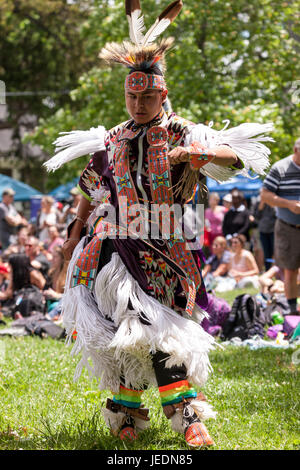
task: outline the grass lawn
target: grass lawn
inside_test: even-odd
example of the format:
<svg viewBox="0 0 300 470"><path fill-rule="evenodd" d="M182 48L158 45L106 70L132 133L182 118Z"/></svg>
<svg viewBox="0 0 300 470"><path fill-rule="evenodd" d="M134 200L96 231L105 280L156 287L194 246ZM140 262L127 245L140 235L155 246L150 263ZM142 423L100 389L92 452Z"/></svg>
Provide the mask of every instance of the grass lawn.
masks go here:
<svg viewBox="0 0 300 470"><path fill-rule="evenodd" d="M77 383L73 383L73 375L78 359L70 357L70 349L61 341L31 337L14 338L0 337L0 450L28 449L39 450L57 449L64 450L80 449L181 450L188 450L183 437L173 432L161 409L157 389L148 389L144 395L144 403L150 410L151 428L142 434L137 442L125 445L118 439L112 437L104 424L100 411L110 393L99 391L96 380L90 380L86 370ZM247 348L231 346L213 351L210 356L214 371L203 390L218 413L217 419L207 421L207 426L217 445L210 450L244 450L248 449L277 450L300 450L299 413L300 367L291 362L292 349L277 349L267 348L254 351ZM222 295L230 302L240 293L236 291Z"/></svg>

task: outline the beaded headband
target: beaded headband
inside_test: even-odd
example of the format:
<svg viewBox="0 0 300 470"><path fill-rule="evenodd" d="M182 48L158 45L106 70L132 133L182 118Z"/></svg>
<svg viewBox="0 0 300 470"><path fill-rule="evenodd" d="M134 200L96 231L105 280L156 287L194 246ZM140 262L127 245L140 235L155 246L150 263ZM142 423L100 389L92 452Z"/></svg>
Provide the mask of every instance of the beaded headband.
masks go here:
<svg viewBox="0 0 300 470"><path fill-rule="evenodd" d="M126 77L125 84L125 90L129 90L135 92L142 92L148 89L152 89L159 90L163 91L167 89L165 81L163 77L159 75L149 74L139 71L132 73Z"/></svg>

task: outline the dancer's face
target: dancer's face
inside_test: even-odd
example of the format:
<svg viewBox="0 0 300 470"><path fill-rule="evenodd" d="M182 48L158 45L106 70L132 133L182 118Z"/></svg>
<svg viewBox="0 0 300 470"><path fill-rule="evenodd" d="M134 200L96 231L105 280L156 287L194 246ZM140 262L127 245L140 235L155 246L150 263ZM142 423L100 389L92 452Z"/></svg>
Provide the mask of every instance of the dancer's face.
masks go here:
<svg viewBox="0 0 300 470"><path fill-rule="evenodd" d="M162 105L166 98L166 94L158 90L150 90L150 89L143 92L136 92L129 90L125 90L125 97L127 110L132 119L138 124L145 124L149 122L154 119L157 114L161 111Z"/></svg>

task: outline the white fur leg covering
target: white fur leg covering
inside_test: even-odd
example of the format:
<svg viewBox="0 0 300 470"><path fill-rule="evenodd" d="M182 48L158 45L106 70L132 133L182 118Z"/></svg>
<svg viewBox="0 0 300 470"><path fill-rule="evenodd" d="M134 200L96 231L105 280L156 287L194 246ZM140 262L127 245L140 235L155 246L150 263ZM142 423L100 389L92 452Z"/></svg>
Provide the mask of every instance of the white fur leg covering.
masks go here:
<svg viewBox="0 0 300 470"><path fill-rule="evenodd" d="M171 426L173 430L174 431L179 433L182 434L184 433L184 430L182 416L182 411L180 410L176 410L175 414L171 417Z"/></svg>
<svg viewBox="0 0 300 470"><path fill-rule="evenodd" d="M215 419L217 414L212 408L210 404L205 401L195 399L190 402L190 404L196 413L200 420L200 421L204 421L208 419ZM182 410L177 409L175 414L171 418L171 426L174 431L183 434L184 430L182 419Z"/></svg>
<svg viewBox="0 0 300 470"><path fill-rule="evenodd" d="M201 421L204 421L208 419L215 419L217 414L213 409L211 405L207 402L202 400L199 400L195 399L190 402L190 404L198 416Z"/></svg>
<svg viewBox="0 0 300 470"><path fill-rule="evenodd" d="M124 421L126 416L125 413L121 412L115 413L105 408L102 409L102 414L106 424L111 430L114 435L118 435L117 434Z"/></svg>
<svg viewBox="0 0 300 470"><path fill-rule="evenodd" d="M139 418L134 417L136 428L136 429L138 433L143 431L150 427L150 421L146 421Z"/></svg>
<svg viewBox="0 0 300 470"><path fill-rule="evenodd" d="M102 414L106 424L112 431L112 432L115 436L117 434L125 419L125 413L121 412L115 413L105 408L102 409ZM134 417L135 426L138 433L142 432L150 426L150 421L146 421L136 417Z"/></svg>

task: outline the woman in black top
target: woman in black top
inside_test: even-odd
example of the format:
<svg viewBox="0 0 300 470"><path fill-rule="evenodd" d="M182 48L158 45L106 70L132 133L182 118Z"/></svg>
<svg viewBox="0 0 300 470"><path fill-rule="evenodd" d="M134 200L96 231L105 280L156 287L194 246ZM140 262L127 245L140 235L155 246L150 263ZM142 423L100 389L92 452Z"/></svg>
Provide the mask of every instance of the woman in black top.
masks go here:
<svg viewBox="0 0 300 470"><path fill-rule="evenodd" d="M0 292L0 302L9 299L14 299L15 307L17 307L19 302L23 299L18 295L21 290L24 297L24 290L28 288L37 291L42 291L45 285L45 280L41 273L35 269L31 266L29 258L25 255L21 254L17 254L15 255L11 255L9 258L10 271L11 275L9 284L7 288L4 292ZM42 294L40 297L42 303Z"/></svg>

